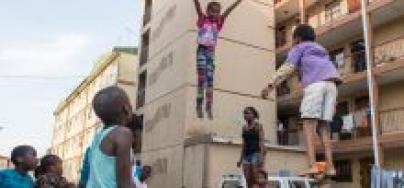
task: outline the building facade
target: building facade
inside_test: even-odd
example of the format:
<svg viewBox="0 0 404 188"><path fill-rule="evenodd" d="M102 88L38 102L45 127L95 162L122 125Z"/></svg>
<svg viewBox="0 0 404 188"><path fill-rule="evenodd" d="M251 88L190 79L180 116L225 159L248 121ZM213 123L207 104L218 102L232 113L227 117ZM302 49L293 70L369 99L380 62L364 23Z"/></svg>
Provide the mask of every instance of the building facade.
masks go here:
<svg viewBox="0 0 404 188"><path fill-rule="evenodd" d="M0 169L7 169L12 168L13 165L11 161L8 157L2 156L0 156Z"/></svg>
<svg viewBox="0 0 404 188"><path fill-rule="evenodd" d="M259 97L261 90L265 86L270 75L275 69L275 60L274 3L270 1L243 1L228 18L220 35L216 51L213 111L213 120L206 119L198 119L196 113L196 83L197 79L196 64L197 32L196 27L197 15L192 1L172 0L141 0L144 12L141 36L137 98L137 113L143 120L141 159L144 164L150 164L153 168L153 175L150 181L149 187L185 187L190 188L217 187L222 176L226 174L240 174L242 170L235 167L240 155L241 145L241 131L244 124L243 115L243 109L248 106L255 106L261 114L260 121L264 126L266 143L268 147L268 155L267 166L272 175L288 168L292 174L306 168L304 153L300 146L279 146L276 142L276 105L274 100L263 100ZM224 10L233 1L219 0ZM209 0L200 0L204 10Z"/></svg>
<svg viewBox="0 0 404 188"><path fill-rule="evenodd" d="M276 48L277 66L281 65L285 59L288 50L291 46L293 29L300 23L307 23L314 27L318 36L317 41L323 45L329 50L331 58L342 74L344 83L339 86L339 96L336 116L331 126L335 159L335 163L337 170L336 185L343 187L366 188L370 187L370 165L374 163L371 134L371 123L369 111L369 94L367 86L365 46L361 16L361 0L275 0L276 30ZM372 0L367 3L367 15L369 19L369 28L373 77L375 81L373 92L375 98L377 135L380 148L379 157L383 168L404 169L403 151L404 147L404 128L403 124L404 116L404 53L404 1L398 0ZM301 121L299 117L299 105L302 95L302 89L296 77L282 84L278 89L278 118L287 124L287 134L279 142L284 145L304 145L296 139L295 135L301 135ZM318 157L323 158L320 150Z"/></svg>
<svg viewBox="0 0 404 188"><path fill-rule="evenodd" d="M127 92L133 107L136 103L135 90L136 86L137 58L137 48L116 47L112 51L101 56L94 66L90 73L76 89L65 99L60 102L54 112L54 121L52 144L50 150L52 154L56 154L62 158L64 167L64 174L70 181L77 182L84 152L91 142L95 132L102 126L100 121L94 113L91 103L94 96L100 89L110 86L115 85L124 89Z"/></svg>

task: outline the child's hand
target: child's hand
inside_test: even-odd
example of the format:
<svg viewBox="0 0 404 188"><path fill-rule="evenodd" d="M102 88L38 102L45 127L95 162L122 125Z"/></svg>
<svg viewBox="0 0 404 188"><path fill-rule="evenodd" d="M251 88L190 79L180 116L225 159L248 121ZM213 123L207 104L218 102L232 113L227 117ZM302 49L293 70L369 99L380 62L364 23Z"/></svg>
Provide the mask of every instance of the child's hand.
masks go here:
<svg viewBox="0 0 404 188"><path fill-rule="evenodd" d="M261 96L263 99L267 99L269 94L273 89L274 88L273 84L268 84L268 87L264 88L261 92Z"/></svg>

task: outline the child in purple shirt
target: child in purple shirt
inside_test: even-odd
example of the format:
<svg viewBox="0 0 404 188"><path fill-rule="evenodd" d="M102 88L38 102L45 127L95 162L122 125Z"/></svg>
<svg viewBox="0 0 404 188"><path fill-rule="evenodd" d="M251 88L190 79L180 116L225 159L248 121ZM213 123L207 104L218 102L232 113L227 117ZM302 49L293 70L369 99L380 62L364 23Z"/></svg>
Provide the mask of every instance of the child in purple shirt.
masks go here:
<svg viewBox="0 0 404 188"><path fill-rule="evenodd" d="M197 26L198 28L198 34L197 41L198 45L197 50L197 70L198 76L197 83L198 87L197 92L196 109L198 118L203 118L203 113L202 108L205 92L206 94L206 104L205 108L209 119L213 118L212 112L213 92L214 68L215 70L214 60L214 56L218 35L221 30L225 20L232 11L239 5L242 0L238 0L234 3L226 10L221 15L221 3L214 1L208 3L206 13L207 14L203 13L199 0L194 0L195 5L198 16Z"/></svg>
<svg viewBox="0 0 404 188"><path fill-rule="evenodd" d="M301 81L304 87L304 94L300 109L307 144L307 154L309 161L309 166L310 170L304 174L313 174L322 173L316 167L316 156L315 139L316 129L319 130L320 137L325 147L325 151L327 166L326 175L335 176L336 172L333 163L333 159L330 142L328 135L327 124L332 121L333 116L335 112L337 93L336 83L340 82L340 74L331 61L327 50L319 44L315 42L316 35L314 29L308 25L302 24L296 28L293 34L294 45L288 54L286 62L279 68L275 75L271 78L267 88L263 90L262 95L265 99L269 92L283 81L292 75L296 70L301 77Z"/></svg>

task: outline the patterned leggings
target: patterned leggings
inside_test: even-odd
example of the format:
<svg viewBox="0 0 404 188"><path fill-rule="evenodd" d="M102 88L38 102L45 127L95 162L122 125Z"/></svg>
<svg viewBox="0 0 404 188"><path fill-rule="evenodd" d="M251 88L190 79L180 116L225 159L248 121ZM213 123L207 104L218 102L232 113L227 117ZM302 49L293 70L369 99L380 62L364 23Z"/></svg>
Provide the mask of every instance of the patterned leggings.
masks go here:
<svg viewBox="0 0 404 188"><path fill-rule="evenodd" d="M205 94L206 91L206 108L209 109L211 108L213 100L213 90L214 72L215 68L214 61L214 50L202 47L198 47L197 54L197 68L198 78L197 99L197 107L201 107L203 103Z"/></svg>

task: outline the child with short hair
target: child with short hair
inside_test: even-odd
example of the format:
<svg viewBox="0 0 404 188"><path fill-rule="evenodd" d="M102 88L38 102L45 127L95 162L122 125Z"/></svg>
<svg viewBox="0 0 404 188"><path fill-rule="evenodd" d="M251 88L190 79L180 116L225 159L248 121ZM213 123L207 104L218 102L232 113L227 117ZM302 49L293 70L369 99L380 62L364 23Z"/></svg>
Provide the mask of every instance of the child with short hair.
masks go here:
<svg viewBox="0 0 404 188"><path fill-rule="evenodd" d="M47 188L51 187L60 188L75 188L74 184L69 183L62 175L63 175L63 163L61 159L61 158L56 155L54 155L48 154L50 155L45 155L40 161L40 165L36 168L35 172L35 176L37 180L36 183L36 188Z"/></svg>
<svg viewBox="0 0 404 188"><path fill-rule="evenodd" d="M199 0L194 0L195 5L198 16L197 26L198 28L198 34L197 41L198 45L197 50L197 71L198 75L197 84L197 93L196 106L197 114L198 118L203 118L203 112L202 108L205 92L206 94L206 104L205 109L208 115L208 119L213 119L212 109L213 95L214 69L215 70L214 60L215 48L217 43L218 35L221 30L225 20L232 11L240 4L242 0L238 0L234 3L226 10L221 15L221 4L215 1L209 2L207 6L206 13L203 13Z"/></svg>
<svg viewBox="0 0 404 188"><path fill-rule="evenodd" d="M272 90L278 85L293 74L295 71L299 72L304 89L304 94L300 109L306 140L308 161L310 170L306 174L324 173L317 168L315 141L316 129L317 129L324 145L327 167L325 174L331 176L335 176L336 172L333 163L333 159L327 126L328 122L332 121L336 106L337 94L337 89L336 85L341 82L340 78L340 74L330 59L329 54L325 48L319 44L315 42L316 36L314 29L310 26L305 24L300 24L295 30L293 34L294 46L289 52L286 62L279 68L275 75L271 78L267 88L263 90L262 95L265 99L268 95L270 90Z"/></svg>
<svg viewBox="0 0 404 188"><path fill-rule="evenodd" d="M259 118L259 113L255 108L250 106L245 108L243 114L246 124L242 129L242 145L240 153L240 158L237 163L237 167L242 167L244 176L246 180L248 187L252 186L254 182L254 177L256 176L256 172L261 169L264 168L264 164L265 160L266 150L264 142L265 138L263 126L258 122Z"/></svg>
<svg viewBox="0 0 404 188"><path fill-rule="evenodd" d="M6 169L0 171L0 188L34 188L34 182L32 177L27 172L33 171L36 167L38 161L37 156L36 150L31 146L27 145L21 145L14 148L11 153L11 160L15 167L14 169Z"/></svg>
<svg viewBox="0 0 404 188"><path fill-rule="evenodd" d="M92 104L96 115L100 118L104 125L102 130L96 134L90 148L89 153L90 175L86 187L91 188L134 188L135 185L132 179L131 166L131 148L133 141L132 131L126 126L131 120L132 116L132 108L128 97L124 90L116 86L112 86L101 90L95 95Z"/></svg>

